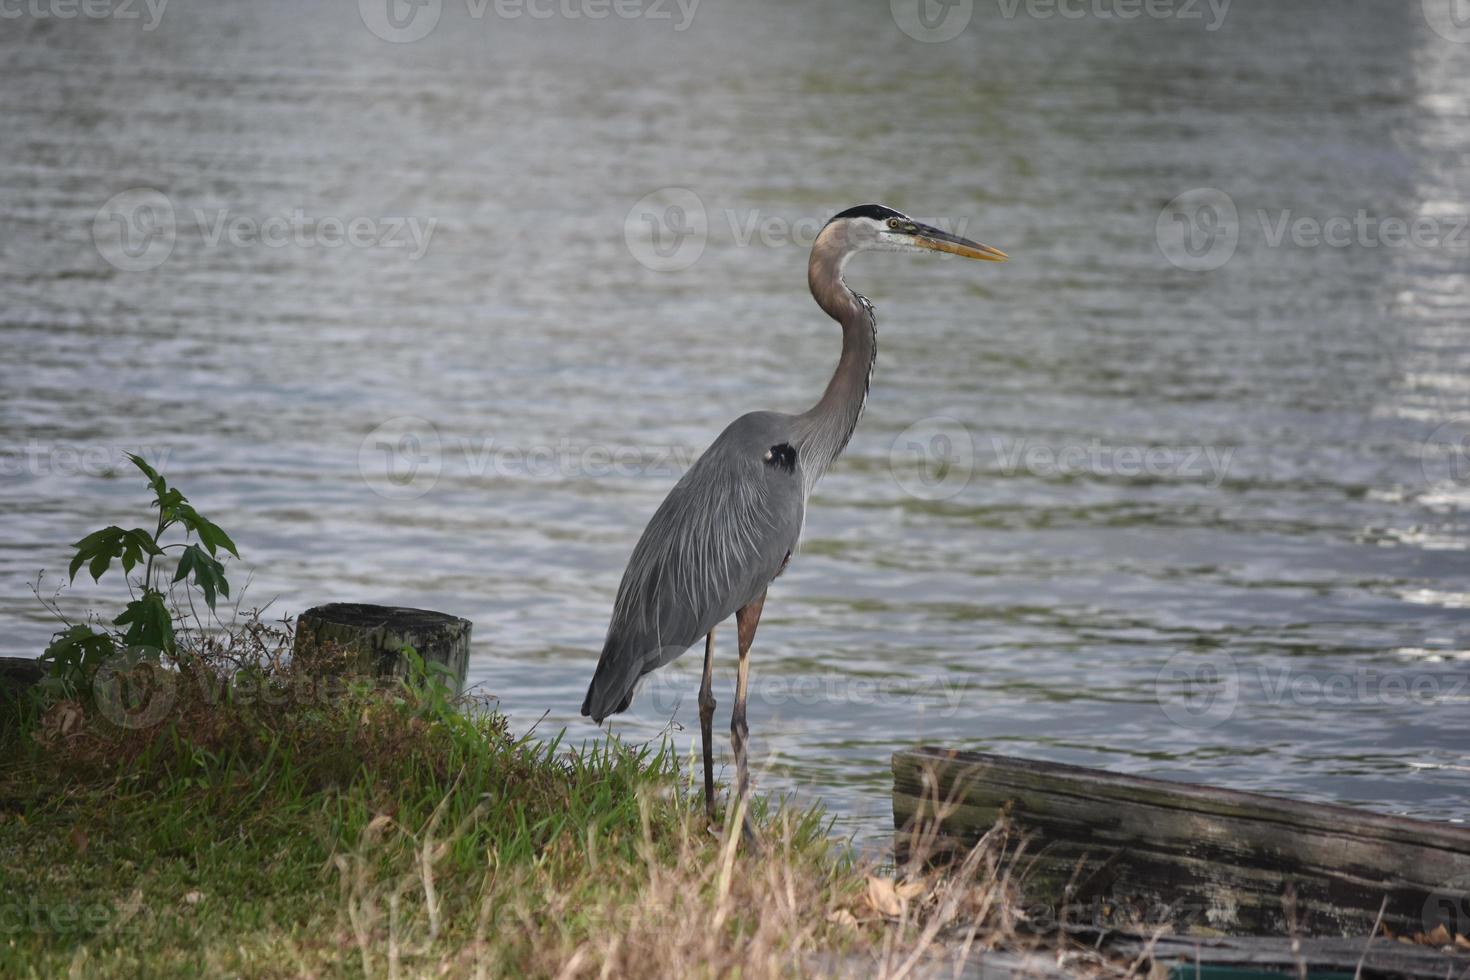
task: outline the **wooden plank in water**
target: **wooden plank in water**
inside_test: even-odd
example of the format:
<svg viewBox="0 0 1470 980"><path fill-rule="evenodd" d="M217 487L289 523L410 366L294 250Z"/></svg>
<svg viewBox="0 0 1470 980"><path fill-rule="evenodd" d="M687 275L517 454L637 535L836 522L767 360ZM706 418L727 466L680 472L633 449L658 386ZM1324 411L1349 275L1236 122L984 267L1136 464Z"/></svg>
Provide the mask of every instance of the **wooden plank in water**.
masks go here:
<svg viewBox="0 0 1470 980"><path fill-rule="evenodd" d="M1379 938L1370 943L1366 938L1300 939L1246 937L1185 938L1167 937L1149 941L1139 940L1108 943L1108 951L1131 962L1142 956L1161 966L1173 968L1174 976L1191 979L1208 971L1216 975L1248 976L1298 975L1302 967L1312 976L1365 977L1406 977L1424 980L1463 980L1470 967L1470 958L1449 956L1432 948Z"/></svg>
<svg viewBox="0 0 1470 980"><path fill-rule="evenodd" d="M1289 889L1296 929L1306 936L1367 936L1383 907L1383 923L1397 934L1429 933L1440 923L1450 932L1470 935L1470 828L1210 787L994 755L925 747L894 753L894 818L901 858L905 857L915 819L932 824L935 799L955 804L937 828L941 845L968 849L1004 814L1015 831L1028 840L1026 898L1066 914L1066 920L1108 927L1110 916L1166 919L1180 932L1286 936L1293 929L1286 908Z"/></svg>

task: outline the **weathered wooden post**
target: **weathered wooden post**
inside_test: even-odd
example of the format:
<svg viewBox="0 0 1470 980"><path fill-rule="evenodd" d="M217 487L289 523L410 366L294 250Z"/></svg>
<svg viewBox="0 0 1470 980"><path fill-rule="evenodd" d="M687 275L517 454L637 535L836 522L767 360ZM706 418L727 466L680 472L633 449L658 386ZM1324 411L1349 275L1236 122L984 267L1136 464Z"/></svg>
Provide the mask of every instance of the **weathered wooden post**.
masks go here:
<svg viewBox="0 0 1470 980"><path fill-rule="evenodd" d="M462 691L466 677L472 624L467 620L436 611L355 603L333 603L312 608L298 616L293 657L307 669L333 673L390 677L407 675L407 663L401 652L411 646L427 664L442 664L453 678L455 691Z"/></svg>

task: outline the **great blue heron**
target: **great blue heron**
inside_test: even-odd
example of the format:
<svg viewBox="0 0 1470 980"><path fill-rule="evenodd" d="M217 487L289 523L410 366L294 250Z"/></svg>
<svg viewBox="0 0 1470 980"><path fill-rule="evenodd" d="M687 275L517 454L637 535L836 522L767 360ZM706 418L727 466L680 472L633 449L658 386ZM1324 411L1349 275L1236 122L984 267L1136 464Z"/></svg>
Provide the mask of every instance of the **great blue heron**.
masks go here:
<svg viewBox="0 0 1470 980"><path fill-rule="evenodd" d="M733 421L680 479L653 516L635 547L620 583L604 647L580 712L597 722L630 706L639 678L680 656L703 636L706 642L699 702L707 818L715 819L711 724L716 702L711 690L715 627L733 614L737 623L738 664L730 733L737 771L735 800L748 794L746 699L749 673L748 656L770 582L786 568L803 528L806 501L816 483L848 443L864 407L876 354L876 323L871 302L848 287L842 275L849 258L862 251L940 251L975 259L1005 261L1004 252L917 222L892 208L871 204L851 208L832 217L813 242L807 277L816 303L842 327L842 350L836 369L817 403L805 413L752 412Z"/></svg>

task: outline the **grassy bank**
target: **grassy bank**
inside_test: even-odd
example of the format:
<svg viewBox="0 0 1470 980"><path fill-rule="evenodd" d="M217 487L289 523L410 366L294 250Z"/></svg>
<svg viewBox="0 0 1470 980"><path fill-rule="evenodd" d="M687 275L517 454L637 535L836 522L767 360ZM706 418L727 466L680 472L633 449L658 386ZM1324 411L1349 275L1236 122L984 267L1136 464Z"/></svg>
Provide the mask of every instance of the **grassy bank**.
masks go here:
<svg viewBox="0 0 1470 980"><path fill-rule="evenodd" d="M1013 903L997 840L975 850L957 874L880 874L829 840L821 811L755 806L761 848L740 845L740 814L726 814L725 827L707 828L688 770L669 744L628 748L614 741L584 748L513 732L490 707L457 701L410 651L411 676L404 682L343 681L324 663L307 673L292 661L290 627L216 616L235 544L145 460L132 456L153 497L145 526L108 525L76 541L68 575L129 582L122 613L75 624L44 599L63 625L41 657L51 675L16 698L0 697L0 976L555 976L781 976L817 973L902 977L984 945L1011 940Z"/></svg>
<svg viewBox="0 0 1470 980"><path fill-rule="evenodd" d="M906 972L940 952L939 937L973 922L981 938L1006 929L1004 883L993 855L974 855L964 875L925 879L876 874L827 838L821 812L775 809L756 813L765 846L753 853L705 826L686 763L669 746L573 748L512 733L493 710L465 710L424 681L390 687L300 676L273 659L227 669L183 656L178 672L130 678L132 700L62 693L24 701L0 734L0 846L7 888L0 898L0 976L219 976L455 975L628 976L768 975L813 972L845 961L856 975Z"/></svg>

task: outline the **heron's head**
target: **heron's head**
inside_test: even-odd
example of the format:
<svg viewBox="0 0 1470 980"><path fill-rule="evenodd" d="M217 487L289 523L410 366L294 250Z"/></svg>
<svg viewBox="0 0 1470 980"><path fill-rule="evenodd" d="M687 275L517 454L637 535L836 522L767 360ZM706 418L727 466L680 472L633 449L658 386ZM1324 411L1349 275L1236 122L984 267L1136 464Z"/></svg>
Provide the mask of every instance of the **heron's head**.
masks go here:
<svg viewBox="0 0 1470 980"><path fill-rule="evenodd" d="M994 248L916 221L902 213L882 205L868 204L847 209L831 218L818 237L818 245L848 255L861 251L945 252L973 259L999 262L1008 260L1006 253Z"/></svg>

